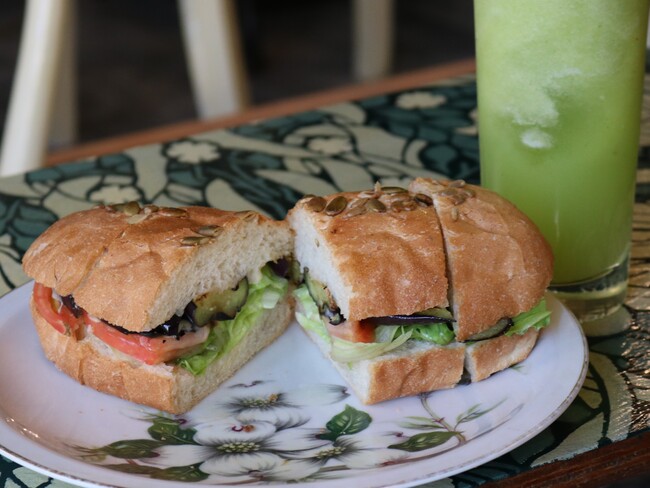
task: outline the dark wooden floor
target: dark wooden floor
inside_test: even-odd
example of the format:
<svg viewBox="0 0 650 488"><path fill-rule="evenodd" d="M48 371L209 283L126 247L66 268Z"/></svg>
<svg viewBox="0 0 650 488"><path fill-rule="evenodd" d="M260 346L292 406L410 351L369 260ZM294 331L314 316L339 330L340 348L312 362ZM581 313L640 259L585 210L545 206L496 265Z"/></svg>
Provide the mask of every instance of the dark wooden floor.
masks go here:
<svg viewBox="0 0 650 488"><path fill-rule="evenodd" d="M80 141L93 140L189 119L195 117L181 40L175 0L78 0L78 38L80 121ZM267 102L351 83L351 5L349 0L238 0L241 29L244 36L254 104ZM394 73L402 72L474 55L472 0L397 0ZM20 0L0 1L0 121L4 119L14 68L24 5Z"/></svg>

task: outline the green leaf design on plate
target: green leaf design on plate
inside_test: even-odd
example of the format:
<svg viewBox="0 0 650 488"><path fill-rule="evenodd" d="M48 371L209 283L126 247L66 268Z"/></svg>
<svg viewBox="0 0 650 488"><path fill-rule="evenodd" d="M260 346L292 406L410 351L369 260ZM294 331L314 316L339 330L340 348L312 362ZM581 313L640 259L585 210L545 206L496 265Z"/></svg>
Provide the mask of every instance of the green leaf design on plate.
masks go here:
<svg viewBox="0 0 650 488"><path fill-rule="evenodd" d="M327 432L316 436L320 439L333 441L343 435L349 435L358 433L366 429L372 421L371 416L365 412L356 409L346 404L345 409L327 422L326 426Z"/></svg>
<svg viewBox="0 0 650 488"><path fill-rule="evenodd" d="M196 429L183 429L180 422L178 420L160 416L152 418L153 423L151 427L149 427L148 432L152 439L159 441L167 445L191 444L195 444L193 438L196 432Z"/></svg>
<svg viewBox="0 0 650 488"><path fill-rule="evenodd" d="M436 432L417 434L413 436L403 443L389 445L388 448L401 450L409 452L417 452L439 446L445 443L451 438L461 433L452 431L451 431L440 431Z"/></svg>
<svg viewBox="0 0 650 488"><path fill-rule="evenodd" d="M135 464L127 463L129 464L124 464L102 465L102 466L119 472L133 474L152 475L156 472L161 470L161 468L150 466L146 466Z"/></svg>
<svg viewBox="0 0 650 488"><path fill-rule="evenodd" d="M155 479L186 482L195 482L202 481L208 478L208 474L204 473L199 469L200 463L186 466L176 466L168 468L161 468L128 463L130 464L117 464L104 466L113 470L125 473L134 474L147 475Z"/></svg>
<svg viewBox="0 0 650 488"><path fill-rule="evenodd" d="M502 403L504 402L502 401L487 409L483 410L480 409L481 405L479 404L474 405L465 412L457 416L456 421L457 426L463 423L466 423L475 420L479 418L485 414L491 411Z"/></svg>
<svg viewBox="0 0 650 488"><path fill-rule="evenodd" d="M208 474L204 473L199 469L200 463L193 465L167 468L159 470L151 475L152 478L176 481L189 482L195 482L202 481L208 478Z"/></svg>
<svg viewBox="0 0 650 488"><path fill-rule="evenodd" d="M398 424L402 427L418 430L441 430L446 428L442 425L441 425L438 419L433 419L428 417L414 416L407 416L408 421L403 421Z"/></svg>
<svg viewBox="0 0 650 488"><path fill-rule="evenodd" d="M162 442L157 440L143 439L135 439L133 440L121 440L93 450L95 454L104 454L115 457L125 459L148 458L155 457L158 455L153 451L165 444Z"/></svg>

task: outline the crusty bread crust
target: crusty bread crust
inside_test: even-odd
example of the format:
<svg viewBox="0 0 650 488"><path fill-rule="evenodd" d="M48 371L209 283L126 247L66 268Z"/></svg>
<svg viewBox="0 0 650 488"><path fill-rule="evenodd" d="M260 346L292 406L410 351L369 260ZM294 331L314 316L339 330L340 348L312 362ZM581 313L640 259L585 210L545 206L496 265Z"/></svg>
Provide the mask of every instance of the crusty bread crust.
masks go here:
<svg viewBox="0 0 650 488"><path fill-rule="evenodd" d="M415 395L424 392L452 388L457 385L463 372L464 346L458 342L445 346L438 346L434 344L418 343L412 341L406 344L406 350L399 354L390 354L382 356L375 361L369 361L367 365L360 364L361 369L367 366L370 378L370 383L366 395L363 399L364 403L372 404L396 398Z"/></svg>
<svg viewBox="0 0 650 488"><path fill-rule="evenodd" d="M394 352L369 360L342 365L330 358L330 344L311 331L306 331L364 403L374 403L390 399L454 386L458 383L465 366L474 382L526 359L535 344L538 334L535 330L510 337L502 336L469 344L463 342L495 325L499 320L529 310L541 300L552 276L553 259L549 246L533 223L513 205L492 192L460 181L450 187L448 180L438 184L434 180L418 178L408 187L413 197L433 205L412 207L410 211L392 211L388 197L377 187L374 192L342 193L324 197L326 204L341 196L352 202L369 193L386 204L388 212L368 212L350 216L347 210L333 216L317 210L311 198L302 199L288 214L288 219L296 234L295 255L302 266L308 268L313 277L327 286L346 318L353 320L399 314L410 314L435 306L445 306L449 295L455 321L456 342L444 347L417 341L408 341Z"/></svg>
<svg viewBox="0 0 650 488"><path fill-rule="evenodd" d="M71 294L78 286L110 243L119 237L127 225L124 214L117 212L108 212L104 209L96 208L83 212L76 212L57 221L38 237L23 256L23 268L25 273L36 281L56 290L63 296ZM79 236L85 236L82 240Z"/></svg>
<svg viewBox="0 0 650 488"><path fill-rule="evenodd" d="M410 191L427 194L432 197L443 232L451 292L451 297L457 340L463 341L493 325L502 317L513 317L532 308L542 297L552 277L553 259L550 247L534 224L512 204L495 193L473 185L466 185L462 188L475 194L459 202L444 182L440 183L430 179L417 178L410 185Z"/></svg>
<svg viewBox="0 0 650 488"><path fill-rule="evenodd" d="M324 212L312 212L307 205L310 199L303 199L288 213L288 220L295 232L295 256L303 267L307 267L314 278L327 285L344 316L351 320L400 314L410 314L430 308L448 306L447 282L441 231L433 207L418 207L411 211L378 213L370 211L350 217L347 211L331 217ZM368 198L367 193L347 192L324 197L328 203L340 196L344 196L352 207L358 199ZM396 195L382 194L377 198L388 207Z"/></svg>
<svg viewBox="0 0 650 488"><path fill-rule="evenodd" d="M525 334L508 336L503 335L495 338L481 341L468 345L466 349L465 368L470 374L472 382L480 381L499 371L505 369L526 359L536 344L539 333L536 329L530 329Z"/></svg>
<svg viewBox="0 0 650 488"><path fill-rule="evenodd" d="M243 340L229 352L211 364L203 374L195 376L179 366L165 364L149 366L114 350L92 335L88 335L81 341L57 332L37 311L32 297L30 307L42 347L47 358L55 364L57 368L79 382L101 392L108 393L124 399L176 414L185 413L231 376L261 350L282 334L293 318L293 300L290 293L274 310L265 310L259 322Z"/></svg>
<svg viewBox="0 0 650 488"><path fill-rule="evenodd" d="M234 287L247 274L257 271L267 262L276 260L291 253L293 237L285 222L276 222L253 212L230 212L204 207L185 207L181 209L142 209L134 217L106 206L72 214L59 220L37 238L24 256L23 266L26 273L40 283L52 288L61 295L73 295L77 304L91 314L128 330L139 332L149 330L161 324L197 296L212 290L223 290ZM200 234L217 227L222 231L215 237L205 237ZM191 241L204 240L200 245L188 245L187 237Z"/></svg>

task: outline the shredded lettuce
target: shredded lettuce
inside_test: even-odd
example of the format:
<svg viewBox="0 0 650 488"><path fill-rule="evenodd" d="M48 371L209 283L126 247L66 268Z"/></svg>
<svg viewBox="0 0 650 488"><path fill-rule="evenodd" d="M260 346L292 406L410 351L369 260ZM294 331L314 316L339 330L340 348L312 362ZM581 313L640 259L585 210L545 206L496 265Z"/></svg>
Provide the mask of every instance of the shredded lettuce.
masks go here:
<svg viewBox="0 0 650 488"><path fill-rule="evenodd" d="M523 334L533 327L538 330L549 325L551 312L547 309L544 297L535 307L528 311L520 314L513 318L513 324L505 333L505 335L510 336L517 334Z"/></svg>
<svg viewBox="0 0 650 488"><path fill-rule="evenodd" d="M355 362L380 356L403 345L409 339L423 340L443 345L454 341L454 333L444 324L437 323L426 325L398 326L378 326L375 330L375 342L369 343L357 343L330 336L321 318L316 304L309 293L305 285L301 285L294 291L294 295L301 304L303 313L299 312L295 316L302 327L317 334L324 340L332 345L330 354L333 360L344 363Z"/></svg>
<svg viewBox="0 0 650 488"><path fill-rule="evenodd" d="M396 330L396 338L403 334L409 334L410 338L433 343L440 345L447 345L455 340L455 334L446 323L433 323L429 324L417 324L405 326L379 326L382 327L388 327Z"/></svg>
<svg viewBox="0 0 650 488"><path fill-rule="evenodd" d="M246 303L232 320L220 321L213 327L207 340L198 351L178 359L177 363L195 375L201 375L211 363L234 348L257 323L261 315L265 309L273 309L287 292L288 288L288 280L274 274L270 267L266 266L261 270L261 276L258 282L249 285L249 292Z"/></svg>
<svg viewBox="0 0 650 488"><path fill-rule="evenodd" d="M332 349L330 354L333 360L344 363L350 363L375 358L396 349L406 342L410 337L410 333L395 336L388 342L357 343L348 341L335 337L332 338Z"/></svg>

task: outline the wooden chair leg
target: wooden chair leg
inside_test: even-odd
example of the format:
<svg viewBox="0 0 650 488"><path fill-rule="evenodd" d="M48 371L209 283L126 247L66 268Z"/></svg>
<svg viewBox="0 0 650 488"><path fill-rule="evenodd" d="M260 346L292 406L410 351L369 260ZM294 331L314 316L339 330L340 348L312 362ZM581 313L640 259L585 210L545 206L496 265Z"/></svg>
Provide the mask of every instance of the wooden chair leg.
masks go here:
<svg viewBox="0 0 650 488"><path fill-rule="evenodd" d="M353 31L352 35L353 43L353 75L359 81L369 81L385 77L390 71L392 66L394 29L394 0L352 0Z"/></svg>
<svg viewBox="0 0 650 488"><path fill-rule="evenodd" d="M233 0L178 0L187 60L197 111L201 118L210 118L238 111L249 104L249 91L235 7Z"/></svg>
<svg viewBox="0 0 650 488"><path fill-rule="evenodd" d="M0 176L23 172L41 166L47 146L56 83L59 78L65 32L69 27L72 15L73 4L72 0L27 0L26 8L17 63L4 130L2 149L0 156Z"/></svg>
<svg viewBox="0 0 650 488"><path fill-rule="evenodd" d="M61 60L61 65L59 69L59 77L56 83L53 110L49 138L49 148L58 148L72 145L78 138L78 95L77 72L77 0L69 0L72 4L66 28L63 33Z"/></svg>

